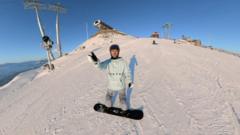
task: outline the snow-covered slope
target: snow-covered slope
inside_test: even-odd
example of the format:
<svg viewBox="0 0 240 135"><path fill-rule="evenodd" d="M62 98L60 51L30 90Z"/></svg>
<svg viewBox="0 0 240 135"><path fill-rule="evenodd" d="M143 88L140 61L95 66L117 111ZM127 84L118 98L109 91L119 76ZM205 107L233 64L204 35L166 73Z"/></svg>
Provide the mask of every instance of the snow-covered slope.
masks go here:
<svg viewBox="0 0 240 135"><path fill-rule="evenodd" d="M152 38L136 38L128 36L114 36L106 38L99 35L90 39L84 43L85 49L78 49L54 62L56 69L54 72L42 71L30 82L18 89L1 89L0 96L0 135L84 135L88 134L107 135L111 134L122 135L130 134L147 135L240 135L240 129L240 61L239 57L208 49L189 45L175 44L169 40L157 39L157 45L152 45ZM88 61L86 56L90 51L94 50L98 57L102 60L109 58L108 46L113 43L119 43L121 48L121 56L128 61L133 72L134 76L135 86L131 94L131 106L134 108L142 108L145 114L144 119L137 121L95 112L92 107L97 101L103 101L105 95L107 79L105 73L97 69Z"/></svg>

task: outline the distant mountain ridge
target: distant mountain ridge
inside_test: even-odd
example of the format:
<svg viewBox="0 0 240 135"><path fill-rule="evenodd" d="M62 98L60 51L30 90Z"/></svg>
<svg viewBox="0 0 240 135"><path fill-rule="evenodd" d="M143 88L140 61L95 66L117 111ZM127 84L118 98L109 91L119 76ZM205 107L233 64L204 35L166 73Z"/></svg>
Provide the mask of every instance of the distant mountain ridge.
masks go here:
<svg viewBox="0 0 240 135"><path fill-rule="evenodd" d="M47 60L38 60L36 61L30 61L18 63L12 63L0 64L0 86L2 86L9 82L10 81L16 76L20 73L30 70L38 68L47 62Z"/></svg>

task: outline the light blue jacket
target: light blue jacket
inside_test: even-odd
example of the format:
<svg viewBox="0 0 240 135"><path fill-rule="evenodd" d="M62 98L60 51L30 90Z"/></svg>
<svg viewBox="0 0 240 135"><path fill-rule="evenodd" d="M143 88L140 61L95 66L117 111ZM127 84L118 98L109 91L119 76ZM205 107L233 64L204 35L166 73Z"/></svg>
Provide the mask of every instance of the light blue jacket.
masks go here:
<svg viewBox="0 0 240 135"><path fill-rule="evenodd" d="M108 89L116 91L121 90L126 88L126 84L128 84L132 82L131 77L131 75L127 62L121 58L117 58L119 59L108 59L102 62L97 62L96 64L98 68L102 70L106 70L108 74Z"/></svg>

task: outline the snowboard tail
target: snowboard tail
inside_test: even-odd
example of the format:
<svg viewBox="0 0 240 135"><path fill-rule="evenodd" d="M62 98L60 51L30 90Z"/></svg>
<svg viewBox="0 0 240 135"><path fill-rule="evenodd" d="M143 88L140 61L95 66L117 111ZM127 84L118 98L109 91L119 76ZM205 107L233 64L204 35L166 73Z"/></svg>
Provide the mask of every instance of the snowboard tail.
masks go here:
<svg viewBox="0 0 240 135"><path fill-rule="evenodd" d="M113 107L107 107L106 105L99 103L98 103L94 105L94 109L95 111L109 114L119 116L128 118L137 120L141 120L142 119L144 115L142 110L133 109L129 110L122 110L121 108Z"/></svg>

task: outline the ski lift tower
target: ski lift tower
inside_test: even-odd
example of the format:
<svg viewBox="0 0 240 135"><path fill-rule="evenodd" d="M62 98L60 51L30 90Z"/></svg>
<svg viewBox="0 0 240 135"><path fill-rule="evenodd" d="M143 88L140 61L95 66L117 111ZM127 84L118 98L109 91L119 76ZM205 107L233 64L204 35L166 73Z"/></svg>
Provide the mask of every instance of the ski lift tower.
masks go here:
<svg viewBox="0 0 240 135"><path fill-rule="evenodd" d="M43 4L38 1L40 0L24 0L24 8L27 9L34 9L36 14L37 21L40 31L41 36L42 38L45 34L43 27L41 23L41 21L39 15L39 10L42 9L46 9L46 6Z"/></svg>
<svg viewBox="0 0 240 135"><path fill-rule="evenodd" d="M53 11L56 12L56 37L57 47L57 51L60 58L62 55L62 51L60 39L60 34L59 19L59 13L66 13L66 10L64 6L59 3L54 4L48 5L48 9Z"/></svg>
<svg viewBox="0 0 240 135"><path fill-rule="evenodd" d="M40 9L47 9L45 5L45 4L39 2L39 0L24 0L24 8L27 9L34 9L36 14L36 17L40 32L42 38L45 37L45 33L40 19L39 12ZM49 48L44 48L47 50L47 54L49 69L52 70L51 58L52 59L54 59L54 57L52 53L51 48L47 47Z"/></svg>
<svg viewBox="0 0 240 135"><path fill-rule="evenodd" d="M171 39L170 34L171 30L173 25L171 23L167 23L162 26L164 30L164 37L167 39Z"/></svg>

